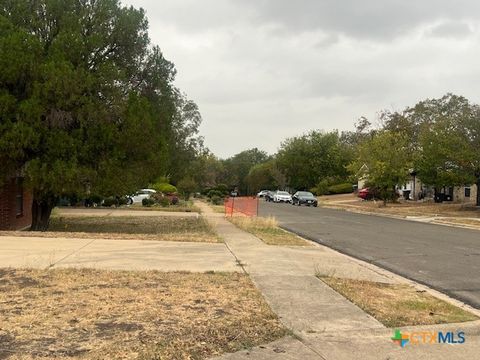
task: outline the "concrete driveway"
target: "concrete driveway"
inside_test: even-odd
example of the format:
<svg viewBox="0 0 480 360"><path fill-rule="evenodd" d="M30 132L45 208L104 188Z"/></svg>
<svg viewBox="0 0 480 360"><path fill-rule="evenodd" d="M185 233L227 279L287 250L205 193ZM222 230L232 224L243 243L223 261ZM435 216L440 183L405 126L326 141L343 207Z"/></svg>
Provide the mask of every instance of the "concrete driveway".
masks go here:
<svg viewBox="0 0 480 360"><path fill-rule="evenodd" d="M23 237L0 236L0 267L26 267L41 268L64 267L92 267L104 269L129 270L191 271L195 272L216 271L239 271L234 258L224 244L175 242L143 240L114 240L92 239L59 238Z"/></svg>
<svg viewBox="0 0 480 360"><path fill-rule="evenodd" d="M405 220L353 213L344 211L324 208L297 207L292 205L267 203L262 201L260 207L260 216L275 216L283 228L347 254L369 262L448 294L480 309L480 231L414 222Z"/></svg>

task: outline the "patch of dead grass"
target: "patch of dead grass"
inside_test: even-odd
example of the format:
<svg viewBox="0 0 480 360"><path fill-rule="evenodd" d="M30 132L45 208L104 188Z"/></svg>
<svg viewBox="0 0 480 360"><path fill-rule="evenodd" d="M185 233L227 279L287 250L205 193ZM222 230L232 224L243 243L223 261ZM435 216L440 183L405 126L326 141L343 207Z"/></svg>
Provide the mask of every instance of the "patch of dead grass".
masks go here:
<svg viewBox="0 0 480 360"><path fill-rule="evenodd" d="M324 206L347 209L380 213L403 216L441 216L459 218L480 218L480 210L475 207L473 203L449 203L419 202L403 201L396 203L387 203L387 206L383 206L383 201L364 201L352 194L346 194L344 195L339 195L323 196L319 197L319 202Z"/></svg>
<svg viewBox="0 0 480 360"><path fill-rule="evenodd" d="M220 213L224 214L225 212L225 206L223 205L217 205L209 204L209 205L215 213Z"/></svg>
<svg viewBox="0 0 480 360"><path fill-rule="evenodd" d="M423 291L418 291L412 286L404 284L391 284L326 276L318 276L321 280L372 316L388 327L396 327L420 325L426 325L472 321L479 319L475 315L437 298Z"/></svg>
<svg viewBox="0 0 480 360"><path fill-rule="evenodd" d="M148 211L171 212L192 212L201 213L201 209L190 202L180 205L176 205L162 206L158 204L149 207L139 204L135 204L128 206L123 206L117 209L122 210L137 210L144 211L144 210Z"/></svg>
<svg viewBox="0 0 480 360"><path fill-rule="evenodd" d="M472 227L479 228L480 230L480 219L473 219L465 218L467 219L461 218L445 218L441 219L435 219L434 223L454 224L462 225L466 225Z"/></svg>
<svg viewBox="0 0 480 360"><path fill-rule="evenodd" d="M16 232L17 235L29 236L66 237L121 239L156 240L167 241L217 242L221 241L212 226L202 217L123 217L107 216L102 217L90 216L69 216L63 217L59 216L55 216L51 218L49 229L47 233L34 233L24 232L20 233Z"/></svg>
<svg viewBox="0 0 480 360"><path fill-rule="evenodd" d="M202 359L226 352L230 352L272 341L285 335L286 331L247 276L239 273L179 273L112 271L85 269L29 270L0 269L0 358L17 359L55 358L124 359Z"/></svg>
<svg viewBox="0 0 480 360"><path fill-rule="evenodd" d="M256 217L234 216L232 217L227 217L227 219L240 228L255 235L267 244L272 245L303 246L312 246L309 242L296 235L282 229L278 227L278 223L274 217Z"/></svg>

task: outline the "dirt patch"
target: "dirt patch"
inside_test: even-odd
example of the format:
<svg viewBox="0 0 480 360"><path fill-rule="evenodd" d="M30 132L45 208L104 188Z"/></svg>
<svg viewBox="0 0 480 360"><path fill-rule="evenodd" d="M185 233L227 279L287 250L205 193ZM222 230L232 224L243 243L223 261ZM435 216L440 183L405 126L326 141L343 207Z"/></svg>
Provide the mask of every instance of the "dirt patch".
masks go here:
<svg viewBox="0 0 480 360"><path fill-rule="evenodd" d="M478 317L464 310L432 296L424 291L417 290L412 286L404 284L392 284L373 282L369 281L319 276L321 280L388 327L396 327L420 325L427 325L447 323L454 323L478 320Z"/></svg>
<svg viewBox="0 0 480 360"><path fill-rule="evenodd" d="M277 221L271 217L267 218L259 217L233 216L235 217L227 217L228 220L240 228L255 235L267 244L272 245L303 246L313 246L310 242L296 235L282 229L278 227Z"/></svg>
<svg viewBox="0 0 480 360"><path fill-rule="evenodd" d="M102 359L203 359L226 352L230 352L272 341L285 335L286 331L247 276L239 273L206 273L202 274L182 273L107 271L84 269L57 269L49 271L37 270L2 270L0 288L0 359L75 358ZM24 278L35 280L25 284Z"/></svg>

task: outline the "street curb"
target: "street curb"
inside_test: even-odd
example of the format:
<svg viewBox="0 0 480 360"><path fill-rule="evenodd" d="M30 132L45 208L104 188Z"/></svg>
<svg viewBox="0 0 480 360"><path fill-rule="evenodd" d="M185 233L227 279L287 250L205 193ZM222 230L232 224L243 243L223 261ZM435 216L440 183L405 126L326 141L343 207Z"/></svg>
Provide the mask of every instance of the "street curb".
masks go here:
<svg viewBox="0 0 480 360"><path fill-rule="evenodd" d="M413 279L405 275L396 272L395 270L388 267L382 267L376 264L371 260L360 257L356 257L341 250L323 243L319 240L288 228L289 227L280 225L279 227L296 235L313 242L324 248L346 257L352 261L373 271L393 279L397 279L401 283L405 283L414 286L416 289L425 291L435 297L445 301L450 304L470 312L480 318L480 309L478 309L473 305L455 298L452 294L442 289L438 289L427 284Z"/></svg>

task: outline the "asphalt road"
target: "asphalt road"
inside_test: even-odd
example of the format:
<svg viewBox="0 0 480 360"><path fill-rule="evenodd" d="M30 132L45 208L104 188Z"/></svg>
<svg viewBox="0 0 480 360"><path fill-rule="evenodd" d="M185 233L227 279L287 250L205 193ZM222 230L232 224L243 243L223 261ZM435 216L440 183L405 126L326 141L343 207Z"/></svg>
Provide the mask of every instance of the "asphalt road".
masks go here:
<svg viewBox="0 0 480 360"><path fill-rule="evenodd" d="M275 216L283 228L349 255L366 261L436 289L480 309L480 231L429 224L377 216L360 214L334 209L292 206L288 204L267 203L260 200L259 211L260 216Z"/></svg>

